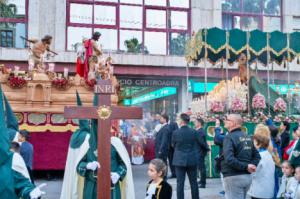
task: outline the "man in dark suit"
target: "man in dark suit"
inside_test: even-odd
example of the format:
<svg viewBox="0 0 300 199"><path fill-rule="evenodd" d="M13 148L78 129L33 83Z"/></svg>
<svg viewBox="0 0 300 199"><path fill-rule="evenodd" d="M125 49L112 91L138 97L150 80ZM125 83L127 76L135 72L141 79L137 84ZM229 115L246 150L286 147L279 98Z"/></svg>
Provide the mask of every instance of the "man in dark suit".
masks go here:
<svg viewBox="0 0 300 199"><path fill-rule="evenodd" d="M166 164L167 166L167 162L169 143L169 138L170 130L168 124L169 119L168 115L164 114L162 114L160 118L161 127L157 134L156 133L155 142L155 157L163 160Z"/></svg>
<svg viewBox="0 0 300 199"><path fill-rule="evenodd" d="M169 127L170 131L169 136L169 147L168 160L171 172L171 174L170 178L176 178L176 175L175 168L172 163L173 161L174 149L171 143L171 141L173 133L174 132L178 129L178 126L176 122L169 122Z"/></svg>
<svg viewBox="0 0 300 199"><path fill-rule="evenodd" d="M200 147L199 154L200 152L199 161L199 170L201 175L200 182L198 183L200 188L205 188L206 184L206 173L205 158L207 154L208 151L210 150L206 140L206 137L204 129L203 130L204 123L203 119L199 118L197 118L195 122L195 128L197 132L200 136Z"/></svg>
<svg viewBox="0 0 300 199"><path fill-rule="evenodd" d="M191 118L187 114L183 113L179 115L178 121L180 128L173 133L172 139L172 143L174 150L173 165L175 166L175 170L177 179L177 199L184 199L184 187L185 177L187 173L190 182L192 199L199 199L199 193L197 181L197 167L199 160L200 135L193 129L187 126Z"/></svg>

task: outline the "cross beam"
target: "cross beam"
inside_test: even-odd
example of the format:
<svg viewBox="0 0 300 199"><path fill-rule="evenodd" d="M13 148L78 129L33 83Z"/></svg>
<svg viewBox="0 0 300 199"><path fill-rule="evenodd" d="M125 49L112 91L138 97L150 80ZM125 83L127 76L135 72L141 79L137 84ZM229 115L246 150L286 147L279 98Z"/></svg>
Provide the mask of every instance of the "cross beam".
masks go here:
<svg viewBox="0 0 300 199"><path fill-rule="evenodd" d="M96 119L98 122L98 131L97 129L98 137L98 161L102 167L98 169L97 188L97 199L110 199L111 189L110 191L111 181L110 173L111 163L110 153L111 145L110 139L111 135L110 130L111 124L111 120L118 119L142 119L142 108L134 107L125 107L111 106L111 94L115 93L114 87L112 85L110 80L99 80L95 86L94 90L96 95L98 95L98 101L97 106L81 107L65 107L64 112L64 117L67 119Z"/></svg>

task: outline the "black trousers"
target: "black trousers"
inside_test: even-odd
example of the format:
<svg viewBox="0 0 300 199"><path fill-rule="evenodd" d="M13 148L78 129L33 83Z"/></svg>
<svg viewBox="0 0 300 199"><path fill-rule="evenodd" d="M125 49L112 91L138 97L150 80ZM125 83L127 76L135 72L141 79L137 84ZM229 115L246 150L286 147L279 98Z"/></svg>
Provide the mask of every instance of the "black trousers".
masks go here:
<svg viewBox="0 0 300 199"><path fill-rule="evenodd" d="M174 148L172 147L170 147L168 155L168 159L169 165L171 171L171 175L174 176L176 176L175 169L175 168L172 163L173 159L174 152Z"/></svg>
<svg viewBox="0 0 300 199"><path fill-rule="evenodd" d="M199 164L198 168L200 172L200 184L205 185L206 185L206 169L205 160L205 156L201 155L199 160Z"/></svg>
<svg viewBox="0 0 300 199"><path fill-rule="evenodd" d="M187 167L175 166L176 175L177 179L177 199L184 199L184 189L185 177L187 173L189 179L191 190L192 199L199 199L199 193L197 181L197 166L189 166Z"/></svg>
<svg viewBox="0 0 300 199"><path fill-rule="evenodd" d="M30 178L31 181L33 185L34 183L33 172L28 166L27 168Z"/></svg>

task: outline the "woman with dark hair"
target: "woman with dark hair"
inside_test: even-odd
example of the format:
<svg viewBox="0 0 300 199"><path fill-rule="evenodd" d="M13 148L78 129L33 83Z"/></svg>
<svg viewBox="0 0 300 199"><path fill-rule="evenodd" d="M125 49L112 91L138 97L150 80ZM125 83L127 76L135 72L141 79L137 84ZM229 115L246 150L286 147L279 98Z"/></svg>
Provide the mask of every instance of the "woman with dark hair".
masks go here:
<svg viewBox="0 0 300 199"><path fill-rule="evenodd" d="M280 136L281 142L280 141L281 156L282 158L285 148L289 145L290 139L290 124L286 121L284 121L280 127L282 131L282 132Z"/></svg>
<svg viewBox="0 0 300 199"><path fill-rule="evenodd" d="M292 150L293 150L300 136L300 131L298 126L297 126L293 128L293 139L289 144L284 150L283 155L283 160L288 160Z"/></svg>

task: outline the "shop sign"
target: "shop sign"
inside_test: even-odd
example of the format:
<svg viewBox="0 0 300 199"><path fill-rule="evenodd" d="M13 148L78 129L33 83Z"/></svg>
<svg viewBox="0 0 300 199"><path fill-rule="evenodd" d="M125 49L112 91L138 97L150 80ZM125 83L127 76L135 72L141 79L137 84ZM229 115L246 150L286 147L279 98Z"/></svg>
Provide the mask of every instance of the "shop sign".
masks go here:
<svg viewBox="0 0 300 199"><path fill-rule="evenodd" d="M126 79L118 78L119 80L119 84L122 86L135 86L152 87L179 87L180 85L180 80L166 79L140 79L136 78L132 79Z"/></svg>
<svg viewBox="0 0 300 199"><path fill-rule="evenodd" d="M177 93L177 89L174 87L166 87L148 93L131 99L125 99L124 101L124 105L131 105L138 104L152 100L157 99L164 97L165 97L176 94Z"/></svg>

